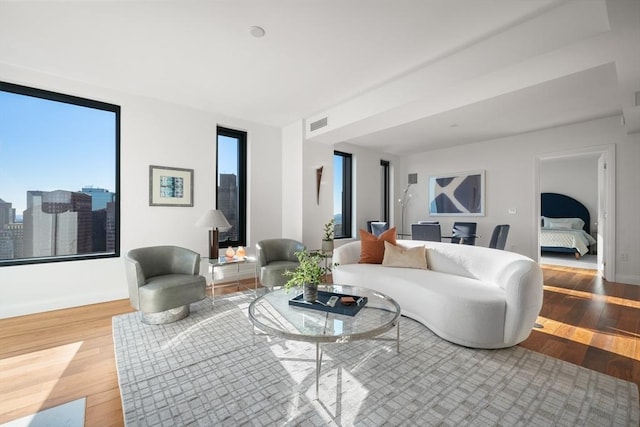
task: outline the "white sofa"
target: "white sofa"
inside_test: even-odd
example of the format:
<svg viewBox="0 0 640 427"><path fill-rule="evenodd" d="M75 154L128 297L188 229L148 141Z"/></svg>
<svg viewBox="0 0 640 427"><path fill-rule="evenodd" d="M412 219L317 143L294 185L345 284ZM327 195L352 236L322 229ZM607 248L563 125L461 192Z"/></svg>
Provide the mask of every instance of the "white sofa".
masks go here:
<svg viewBox="0 0 640 427"><path fill-rule="evenodd" d="M409 247L422 245L426 247L428 270L399 267L387 267L380 264L359 264L361 241L351 242L335 249L332 261L338 265L333 270L333 283L360 286L378 291L395 299L401 307L402 314L423 324L442 338L467 347L493 349L512 346L526 339L530 333L542 306L543 290L542 272L538 264L529 258L515 253L481 247L446 243L408 240L398 240L398 245Z"/></svg>

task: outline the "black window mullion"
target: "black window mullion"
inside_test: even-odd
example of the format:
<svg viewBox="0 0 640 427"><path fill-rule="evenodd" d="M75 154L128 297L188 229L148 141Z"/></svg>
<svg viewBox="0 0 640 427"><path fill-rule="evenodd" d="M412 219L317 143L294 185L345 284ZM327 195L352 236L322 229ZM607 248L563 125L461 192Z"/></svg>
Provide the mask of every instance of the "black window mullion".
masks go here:
<svg viewBox="0 0 640 427"><path fill-rule="evenodd" d="M389 222L390 193L390 162L385 160L381 160L380 162L382 170L381 169L382 177L382 210L383 216L382 221Z"/></svg>
<svg viewBox="0 0 640 427"><path fill-rule="evenodd" d="M342 209L341 213L342 217L342 223L340 235L337 235L336 238L350 238L352 229L352 155L344 152L334 151L334 155L341 157L342 167L342 187L341 195Z"/></svg>
<svg viewBox="0 0 640 427"><path fill-rule="evenodd" d="M247 136L246 132L240 131L218 126L217 129L217 137L223 136L237 140L237 151L238 155L236 165L238 174L236 178L237 182L237 200L234 201L237 208L237 238L233 239L226 239L219 242L219 247L223 248L231 246L246 246L246 229L247 207ZM222 204L220 198L219 177L220 166L219 163L220 160L218 139L216 145L216 207L220 210ZM221 232L221 239L223 234Z"/></svg>

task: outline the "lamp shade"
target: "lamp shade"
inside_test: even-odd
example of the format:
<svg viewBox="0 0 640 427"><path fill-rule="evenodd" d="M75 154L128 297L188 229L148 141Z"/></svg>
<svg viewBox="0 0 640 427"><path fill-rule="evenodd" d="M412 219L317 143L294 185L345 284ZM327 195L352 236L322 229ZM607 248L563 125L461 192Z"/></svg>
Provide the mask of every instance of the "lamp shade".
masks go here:
<svg viewBox="0 0 640 427"><path fill-rule="evenodd" d="M215 210L211 209L204 213L198 220L195 225L199 227L205 227L214 229L218 229L221 231L227 231L232 227L224 215L221 210Z"/></svg>

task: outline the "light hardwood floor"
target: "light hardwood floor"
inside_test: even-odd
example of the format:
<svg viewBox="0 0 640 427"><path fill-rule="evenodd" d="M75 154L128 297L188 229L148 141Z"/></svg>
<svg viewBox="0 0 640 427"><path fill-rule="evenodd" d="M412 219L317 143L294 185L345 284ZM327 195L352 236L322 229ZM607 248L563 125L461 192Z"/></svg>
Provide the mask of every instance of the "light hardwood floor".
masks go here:
<svg viewBox="0 0 640 427"><path fill-rule="evenodd" d="M54 406L86 396L86 426L123 426L123 418L114 357L111 323L111 316L132 311L127 299L111 302L0 320L0 424ZM546 266L544 270L545 289L543 309L538 320L544 329L536 329L521 346L564 360L640 384L640 286L625 285L603 281L587 270ZM236 290L231 286L226 292Z"/></svg>

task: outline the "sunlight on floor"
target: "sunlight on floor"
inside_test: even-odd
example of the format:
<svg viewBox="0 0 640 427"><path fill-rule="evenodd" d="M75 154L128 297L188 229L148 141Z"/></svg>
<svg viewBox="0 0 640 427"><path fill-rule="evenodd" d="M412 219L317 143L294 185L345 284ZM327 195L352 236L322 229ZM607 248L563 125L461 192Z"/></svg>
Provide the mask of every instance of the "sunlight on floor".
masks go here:
<svg viewBox="0 0 640 427"><path fill-rule="evenodd" d="M271 346L271 350L279 360L285 370L297 384L309 383L305 394L316 408L318 412L327 422L337 418L348 424L355 421L349 418L355 416L368 395L366 388L350 373L341 366L331 366L331 358L325 353L322 358L323 362L320 373L320 399L315 398L315 345L309 343L288 341ZM298 414L298 402L293 402L289 419L294 419ZM342 410L343 401L348 398L350 407L346 411Z"/></svg>
<svg viewBox="0 0 640 427"><path fill-rule="evenodd" d="M640 337L636 334L630 332L617 330L612 328L609 332L598 331L594 329L578 327L570 324L539 316L536 322L544 327L536 330L536 331L566 339L588 346L594 347L626 357L640 361L640 348L637 348ZM615 341L612 337L616 337Z"/></svg>
<svg viewBox="0 0 640 427"><path fill-rule="evenodd" d="M9 408L19 408L38 405L36 410L40 410L49 397L56 386L60 377L72 362L84 342L80 341L64 345L0 360L0 395L5 396L0 404L4 407L0 412L5 413L9 412ZM28 384L31 380L30 376L24 374L24 365L29 365L32 372L39 378L46 378L46 381L39 381L30 386L29 400L24 398L24 391L27 387L23 387L21 393L13 395L11 390L15 388L16 383Z"/></svg>
<svg viewBox="0 0 640 427"><path fill-rule="evenodd" d="M640 301L626 299L624 298L610 296L597 294L589 292L581 291L559 287L545 285L543 287L545 291L549 291L586 299L605 303L640 309Z"/></svg>

